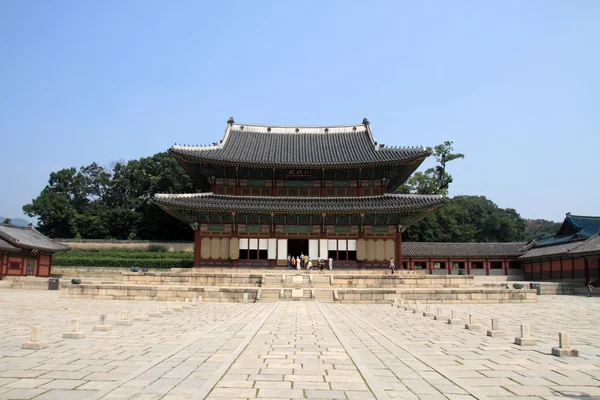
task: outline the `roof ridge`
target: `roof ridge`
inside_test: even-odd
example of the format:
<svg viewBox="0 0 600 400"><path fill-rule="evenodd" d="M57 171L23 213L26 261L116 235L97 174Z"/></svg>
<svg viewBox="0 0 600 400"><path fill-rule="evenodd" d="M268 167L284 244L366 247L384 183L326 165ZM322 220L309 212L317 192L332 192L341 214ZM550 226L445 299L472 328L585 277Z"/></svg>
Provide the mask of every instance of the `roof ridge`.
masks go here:
<svg viewBox="0 0 600 400"><path fill-rule="evenodd" d="M594 219L600 219L600 216L595 216L577 215L570 214L565 217L570 218L568 217L572 218L574 217L577 218Z"/></svg>
<svg viewBox="0 0 600 400"><path fill-rule="evenodd" d="M173 194L169 193L157 193L153 196L157 198L179 197L186 198L184 197L208 196L212 195L225 198L230 198L239 199L243 198L260 199L300 199L309 200L338 199L354 199L377 198L393 197L400 198L444 198L444 195L430 195L414 194L392 193L385 193L380 195L366 196L326 196L322 197L282 196L263 196L241 195L219 194L212 192L202 192L200 193L177 193Z"/></svg>
<svg viewBox="0 0 600 400"><path fill-rule="evenodd" d="M264 124L248 123L234 122L231 126L249 126L253 127L276 128L344 128L348 127L349 128L361 126L366 126L362 122L354 124L345 124L323 125L282 125Z"/></svg>

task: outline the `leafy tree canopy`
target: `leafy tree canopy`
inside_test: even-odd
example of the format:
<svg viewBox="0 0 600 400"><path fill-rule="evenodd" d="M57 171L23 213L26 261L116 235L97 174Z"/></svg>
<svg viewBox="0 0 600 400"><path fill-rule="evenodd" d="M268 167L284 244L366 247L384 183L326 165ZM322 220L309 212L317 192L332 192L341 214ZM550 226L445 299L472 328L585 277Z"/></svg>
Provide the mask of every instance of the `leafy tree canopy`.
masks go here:
<svg viewBox="0 0 600 400"><path fill-rule="evenodd" d="M109 238L122 239L192 239L192 232L188 226L148 202L155 193L185 193L196 192L197 188L191 178L173 158L163 152L152 156L126 162L116 162L110 167L103 167L95 163L79 168L67 168L50 174L48 185L44 188L39 196L23 207L24 212L31 217L38 217L40 231L52 237L73 238L71 237L103 239Z"/></svg>
<svg viewBox="0 0 600 400"><path fill-rule="evenodd" d="M524 235L524 241L530 241L536 238L546 237L555 235L558 231L562 224L561 222L555 222L547 220L541 219L537 219L533 220L527 220Z"/></svg>

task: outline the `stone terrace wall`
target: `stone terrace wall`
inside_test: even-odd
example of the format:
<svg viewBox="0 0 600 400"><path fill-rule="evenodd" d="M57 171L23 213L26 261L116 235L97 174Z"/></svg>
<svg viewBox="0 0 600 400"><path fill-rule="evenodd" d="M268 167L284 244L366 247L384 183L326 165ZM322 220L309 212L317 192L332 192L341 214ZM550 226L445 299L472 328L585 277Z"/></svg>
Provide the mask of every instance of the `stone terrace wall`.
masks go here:
<svg viewBox="0 0 600 400"><path fill-rule="evenodd" d="M189 252L193 252L194 242L174 241L161 241L139 240L102 240L80 239L53 239L57 242L67 245L74 249L128 249L147 250L151 247L156 247L164 249L169 252L180 251Z"/></svg>

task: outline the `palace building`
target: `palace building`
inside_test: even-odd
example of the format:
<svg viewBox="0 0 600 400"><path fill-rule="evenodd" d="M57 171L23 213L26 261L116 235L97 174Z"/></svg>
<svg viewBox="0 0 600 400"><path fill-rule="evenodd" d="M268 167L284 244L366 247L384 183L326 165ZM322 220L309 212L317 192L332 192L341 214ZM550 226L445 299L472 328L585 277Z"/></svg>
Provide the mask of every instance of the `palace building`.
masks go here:
<svg viewBox="0 0 600 400"><path fill-rule="evenodd" d="M168 151L202 187L204 193L188 194L157 194L152 201L161 208L190 225L195 232L194 266L246 266L271 267L287 265L287 255L308 254L313 260L331 258L349 267L379 267L387 265L391 257L395 257L398 265L402 265L402 231L434 210L445 201L441 195L394 194L395 190L407 179L432 152L428 147L392 147L376 143L367 118L361 124L340 126L298 127L243 124L237 123L232 118L228 121L222 141L206 146L174 146Z"/></svg>
<svg viewBox="0 0 600 400"><path fill-rule="evenodd" d="M69 250L69 246L54 241L46 237L31 226L24 227L5 224L0 224L0 279L4 276L36 276L47 277L51 275L52 255L56 252Z"/></svg>
<svg viewBox="0 0 600 400"><path fill-rule="evenodd" d="M205 146L174 145L169 152L201 187L203 192L191 194L157 194L152 201L167 212L190 225L194 232L194 267L274 267L287 265L287 256L309 255L313 260L333 258L335 268L382 268L388 266L390 258L395 257L397 268L426 270L430 274L450 274L456 269L468 275L508 275L511 269L521 269L527 279L581 279L600 278L600 217L568 216L557 235L528 243L402 243L402 234L407 227L431 213L446 200L441 196L394 193L433 151L426 147L392 147L376 143L367 118L361 124L340 126L298 127L240 124L229 118L222 141Z"/></svg>

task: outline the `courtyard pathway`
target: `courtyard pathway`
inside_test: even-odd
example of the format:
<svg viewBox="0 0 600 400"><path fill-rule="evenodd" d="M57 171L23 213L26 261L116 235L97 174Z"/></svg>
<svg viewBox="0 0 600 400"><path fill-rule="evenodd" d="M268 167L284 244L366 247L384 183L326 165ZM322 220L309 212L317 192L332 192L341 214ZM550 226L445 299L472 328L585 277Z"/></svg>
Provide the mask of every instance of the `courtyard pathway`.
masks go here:
<svg viewBox="0 0 600 400"><path fill-rule="evenodd" d="M260 303L256 304L210 303L143 321L133 320L131 326L114 324L122 310L128 310L130 317L166 307L164 302L61 299L58 292L43 291L0 290L0 399L251 399L451 399L531 400L538 399L600 399L600 299L572 296L541 296L536 304L440 305L440 312L449 317L452 309L466 323L468 313L475 315L483 328L478 331L465 330L464 324L452 325L422 315L386 305L352 305L306 302ZM580 351L579 358L558 358L550 355L551 348L558 345L558 331L569 332L572 346ZM20 349L34 325L42 326L42 338L50 347L37 351ZM512 344L521 323L528 323L538 346L522 347ZM86 337L82 339L63 339L62 333L69 331L71 318L78 318ZM486 337L491 318L499 318L504 337ZM91 331L101 314L106 314L113 330L105 332Z"/></svg>

